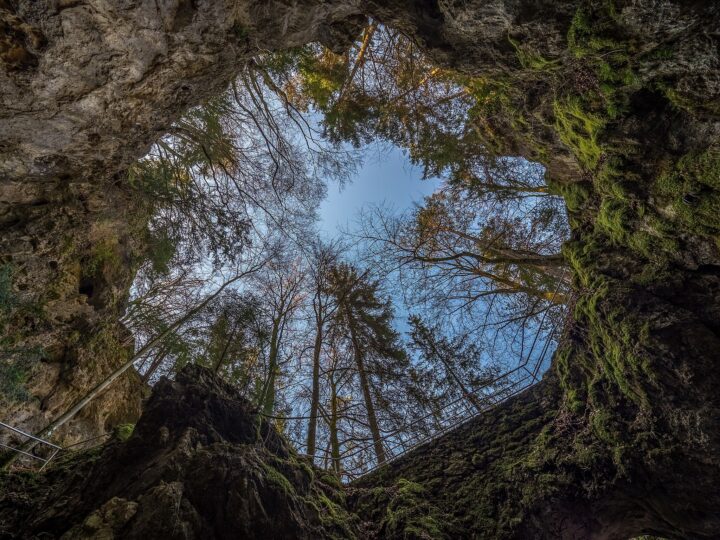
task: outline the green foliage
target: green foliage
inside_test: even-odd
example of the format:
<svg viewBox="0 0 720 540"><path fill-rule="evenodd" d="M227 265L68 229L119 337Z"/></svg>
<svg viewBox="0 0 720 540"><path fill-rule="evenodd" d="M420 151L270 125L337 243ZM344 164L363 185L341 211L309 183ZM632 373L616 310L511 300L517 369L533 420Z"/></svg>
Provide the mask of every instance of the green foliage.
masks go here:
<svg viewBox="0 0 720 540"><path fill-rule="evenodd" d="M183 183L183 175L181 171L173 167L173 162L169 160L140 160L131 167L128 172L128 182L131 187L145 194L148 198L157 197L161 200L171 198L176 195L176 190L180 189Z"/></svg>
<svg viewBox="0 0 720 540"><path fill-rule="evenodd" d="M319 53L313 54L309 48L305 48L300 56L298 66L303 92L308 98L322 110L327 109L333 97L343 86L348 74L348 68L347 57L343 55L337 55L325 48Z"/></svg>
<svg viewBox="0 0 720 540"><path fill-rule="evenodd" d="M380 298L380 282L371 281L359 273L358 269L348 264L339 264L332 269L329 276L330 292L338 303L338 322L358 339L367 350L371 350L384 358L398 362L408 362L405 352L400 342L400 336L394 329L392 324L393 316L392 304L388 298Z"/></svg>
<svg viewBox="0 0 720 540"><path fill-rule="evenodd" d="M146 231L146 239L147 251L150 263L154 272L163 275L168 273L170 269L169 265L176 253L177 243L175 239L171 237L168 231L162 229L155 231Z"/></svg>

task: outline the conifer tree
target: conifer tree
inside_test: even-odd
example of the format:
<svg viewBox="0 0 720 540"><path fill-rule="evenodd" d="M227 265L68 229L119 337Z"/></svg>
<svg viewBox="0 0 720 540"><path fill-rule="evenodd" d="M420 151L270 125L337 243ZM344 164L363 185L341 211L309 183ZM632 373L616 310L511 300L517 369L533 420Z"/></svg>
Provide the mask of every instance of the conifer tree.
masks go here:
<svg viewBox="0 0 720 540"><path fill-rule="evenodd" d="M339 264L330 271L330 284L337 306L336 324L345 331L351 342L358 376L366 410L376 458L379 463L385 462L386 456L374 402L371 373L374 371L367 362L375 360L372 364L378 364L380 360L390 363L406 363L406 355L399 342L399 336L392 326L393 311L389 300L381 297L378 282L368 279L367 272L361 273L354 267L348 264Z"/></svg>

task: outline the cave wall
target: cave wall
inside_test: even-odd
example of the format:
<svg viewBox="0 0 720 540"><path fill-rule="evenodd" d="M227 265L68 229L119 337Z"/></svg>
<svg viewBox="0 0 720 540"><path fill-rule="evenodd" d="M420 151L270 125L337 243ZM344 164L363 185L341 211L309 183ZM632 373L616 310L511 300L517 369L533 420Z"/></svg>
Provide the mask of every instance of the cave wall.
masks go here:
<svg viewBox="0 0 720 540"><path fill-rule="evenodd" d="M720 165L718 5L710 2L589 2L577 4L573 15L562 19L563 48L558 52L555 39L525 39L521 29L509 31L516 62L500 60L500 79L520 93L506 92L507 105L489 127L489 141L510 154L515 148L549 165L547 176L552 188L566 199L573 237L562 249L574 272L576 299L571 308L572 317L544 384L480 420L471 423L357 482L352 506L374 523L382 537L401 538L403 529L421 530L432 536L450 538L469 530L471 537L623 539L648 533L667 538L716 538L720 533L718 489L720 430L717 359L720 299L718 295L718 225ZM556 160L556 138L573 154L574 166Z"/></svg>
<svg viewBox="0 0 720 540"><path fill-rule="evenodd" d="M1 344L3 360L0 418L7 423L36 433L76 401L103 376L125 361L133 348L132 335L117 321L127 301L129 288L142 251L143 228L141 207L130 221L126 206L132 199L126 191L109 182L100 189L88 181L63 184L17 180L1 183L0 238L0 264L13 288L9 305L0 316ZM98 435L113 425L138 419L144 388L135 372L129 372L65 428L57 441L69 444Z"/></svg>

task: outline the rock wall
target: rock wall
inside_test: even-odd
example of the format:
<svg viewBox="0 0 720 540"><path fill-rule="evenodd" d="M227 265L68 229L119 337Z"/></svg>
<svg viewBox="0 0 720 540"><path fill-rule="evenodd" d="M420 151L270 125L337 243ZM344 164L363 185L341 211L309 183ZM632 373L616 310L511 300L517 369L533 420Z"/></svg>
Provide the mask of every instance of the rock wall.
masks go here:
<svg viewBox="0 0 720 540"><path fill-rule="evenodd" d="M357 521L345 511L344 495L335 477L309 466L267 422L259 420L249 403L203 368L188 367L173 381L163 379L157 384L133 433L126 441L116 440L93 451L63 454L44 476L30 473L0 474L0 538L16 539L39 538L88 539L92 538L201 539L309 539L355 538Z"/></svg>
<svg viewBox="0 0 720 540"><path fill-rule="evenodd" d="M104 376L126 360L133 349L132 336L117 322L127 300L129 288L142 253L144 233L141 207L130 221L125 206L133 199L125 190L108 182L102 189L87 181L61 184L51 182L18 180L0 183L0 264L11 287L9 304L0 313L0 348L3 376L0 415L4 422L35 432L43 428L60 413L68 408ZM135 421L139 415L144 390L137 374L130 372L79 415L61 432L58 441L69 444L97 435L117 423Z"/></svg>
<svg viewBox="0 0 720 540"><path fill-rule="evenodd" d="M487 419L470 424L357 483L351 506L376 526L381 537L400 538L407 528L435 537L467 536L501 538L580 538L623 539L646 533L668 538L717 538L720 532L716 483L720 469L720 408L716 362L720 333L718 325L718 196L720 188L720 60L717 28L720 10L715 3L638 2L577 3L571 15L568 3L560 3L560 31L549 31L547 42L523 31L533 27L532 15L508 31L514 62L503 55L494 56L502 101L489 108L488 143L507 153L516 147L548 164L549 183L567 202L573 238L562 249L573 269L577 297L571 321L547 379L541 386L502 407ZM573 167L557 160L557 138L572 153Z"/></svg>

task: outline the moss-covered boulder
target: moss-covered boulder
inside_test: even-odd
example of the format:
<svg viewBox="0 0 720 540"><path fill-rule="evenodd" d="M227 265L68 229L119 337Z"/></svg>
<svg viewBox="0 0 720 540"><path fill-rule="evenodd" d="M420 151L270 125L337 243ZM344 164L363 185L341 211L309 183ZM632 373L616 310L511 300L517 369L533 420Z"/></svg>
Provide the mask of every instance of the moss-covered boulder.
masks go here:
<svg viewBox="0 0 720 540"><path fill-rule="evenodd" d="M44 473L2 473L0 479L0 538L162 538L205 539L212 538L301 539L356 538L355 520L345 509L345 497L337 482L299 457L269 423L259 419L248 403L230 387L213 377L209 371L190 365L172 381L164 378L157 384L137 425L106 445L90 451L64 454Z"/></svg>

